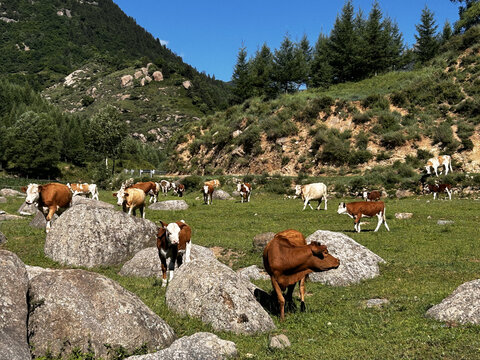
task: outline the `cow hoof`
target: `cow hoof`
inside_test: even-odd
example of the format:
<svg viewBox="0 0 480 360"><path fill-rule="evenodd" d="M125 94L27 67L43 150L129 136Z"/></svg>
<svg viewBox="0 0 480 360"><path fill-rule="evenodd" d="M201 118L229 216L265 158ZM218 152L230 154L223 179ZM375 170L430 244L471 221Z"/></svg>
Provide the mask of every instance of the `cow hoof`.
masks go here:
<svg viewBox="0 0 480 360"><path fill-rule="evenodd" d="M301 305L301 312L305 312L306 310L306 306L304 302L302 300Z"/></svg>

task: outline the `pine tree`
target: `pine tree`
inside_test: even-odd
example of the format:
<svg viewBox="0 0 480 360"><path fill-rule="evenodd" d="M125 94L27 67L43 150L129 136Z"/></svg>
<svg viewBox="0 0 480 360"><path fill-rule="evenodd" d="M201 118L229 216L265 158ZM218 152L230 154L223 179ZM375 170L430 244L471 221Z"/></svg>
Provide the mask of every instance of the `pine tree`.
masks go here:
<svg viewBox="0 0 480 360"><path fill-rule="evenodd" d="M305 66L305 76L302 82L304 84L308 86L310 79L309 79L311 71L311 65L313 58L313 50L307 37L305 33L299 43L298 47L302 54L303 58L302 62L303 62L302 66Z"/></svg>
<svg viewBox="0 0 480 360"><path fill-rule="evenodd" d="M237 55L237 62L235 66L234 72L232 76L232 82L234 87L233 92L235 98L233 102L241 103L247 99L252 96L252 90L249 71L249 64L247 60L247 53L246 48L243 43Z"/></svg>
<svg viewBox="0 0 480 360"><path fill-rule="evenodd" d="M442 31L441 39L441 43L443 44L449 40L453 34L453 32L450 24L448 20L446 20Z"/></svg>
<svg viewBox="0 0 480 360"><path fill-rule="evenodd" d="M388 38L385 34L382 19L382 14L377 1L375 1L365 24L364 36L365 34L363 45L365 46L363 50L364 55L363 59L365 63L365 75L368 76L375 75L386 68L386 44Z"/></svg>
<svg viewBox="0 0 480 360"><path fill-rule="evenodd" d="M314 48L312 63L311 65L310 82L309 86L317 88L325 88L329 86L332 82L332 68L329 63L328 42L328 37L323 34L320 34Z"/></svg>
<svg viewBox="0 0 480 360"><path fill-rule="evenodd" d="M250 77L254 96L266 96L269 98L274 97L278 92L278 91L273 82L273 56L269 47L265 44L263 44L262 48L256 52L255 57L250 62Z"/></svg>
<svg viewBox="0 0 480 360"><path fill-rule="evenodd" d="M473 26L480 24L480 0L450 0L451 2L456 3L461 3L459 4L465 3L465 5L459 7L459 20L455 24L455 31L458 32L465 31L469 29Z"/></svg>
<svg viewBox="0 0 480 360"><path fill-rule="evenodd" d="M417 58L420 63L424 63L433 58L437 54L439 46L436 34L436 31L438 27L435 23L434 15L427 6L422 10L421 19L421 23L415 27L419 35L414 35L417 42L415 46L415 51Z"/></svg>
<svg viewBox="0 0 480 360"><path fill-rule="evenodd" d="M303 82L306 76L306 61L300 48L290 40L289 35L287 34L281 44L279 49L275 50L274 57L274 79L281 91L285 93L289 93L297 91L300 86Z"/></svg>
<svg viewBox="0 0 480 360"><path fill-rule="evenodd" d="M398 25L388 18L384 20L385 53L386 58L385 65L386 67L382 70L395 70L400 65L405 48L402 35L399 30Z"/></svg>

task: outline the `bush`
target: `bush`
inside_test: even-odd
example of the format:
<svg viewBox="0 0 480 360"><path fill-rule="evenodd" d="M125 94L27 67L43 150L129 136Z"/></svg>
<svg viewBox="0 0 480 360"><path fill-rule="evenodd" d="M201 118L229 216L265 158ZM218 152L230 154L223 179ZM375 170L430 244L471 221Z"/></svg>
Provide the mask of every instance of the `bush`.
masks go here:
<svg viewBox="0 0 480 360"><path fill-rule="evenodd" d="M400 146L404 145L406 141L404 134L400 131L397 131L393 132L389 132L383 135L382 136L381 140L382 146L383 146L388 149L393 149Z"/></svg>
<svg viewBox="0 0 480 360"><path fill-rule="evenodd" d="M199 189L200 189L203 184L203 181L201 177L196 175L186 176L182 181L182 183L185 187L187 191L195 191Z"/></svg>
<svg viewBox="0 0 480 360"><path fill-rule="evenodd" d="M383 96L377 94L375 95L370 95L365 98L361 103L364 108L387 110L389 109L390 105L389 101Z"/></svg>
<svg viewBox="0 0 480 360"><path fill-rule="evenodd" d="M390 99L393 105L394 105L401 108L404 107L406 107L409 103L408 99L404 92L395 92L391 95Z"/></svg>
<svg viewBox="0 0 480 360"><path fill-rule="evenodd" d="M401 126L400 125L401 117L397 112L393 113L386 111L384 111L379 114L378 119L378 123L381 127L383 133L386 132L399 130Z"/></svg>
<svg viewBox="0 0 480 360"><path fill-rule="evenodd" d="M448 146L453 140L453 132L450 126L447 123L443 123L434 129L433 134L433 142L436 144L440 143L441 144L445 146Z"/></svg>
<svg viewBox="0 0 480 360"><path fill-rule="evenodd" d="M274 176L265 184L264 189L266 191L271 193L280 194L284 194L289 192L290 190L291 184L291 180L290 178L284 177Z"/></svg>
<svg viewBox="0 0 480 360"><path fill-rule="evenodd" d="M430 151L422 149L417 149L417 157L419 160L426 161L431 158L433 157L433 155Z"/></svg>
<svg viewBox="0 0 480 360"><path fill-rule="evenodd" d="M350 148L349 143L335 137L329 137L323 147L323 150L320 156L320 160L324 163L335 165L342 165L348 163L350 156Z"/></svg>
<svg viewBox="0 0 480 360"><path fill-rule="evenodd" d="M358 151L353 151L350 153L350 157L348 161L350 165L356 165L368 162L370 160L373 158L373 154L369 151L367 150L360 150Z"/></svg>

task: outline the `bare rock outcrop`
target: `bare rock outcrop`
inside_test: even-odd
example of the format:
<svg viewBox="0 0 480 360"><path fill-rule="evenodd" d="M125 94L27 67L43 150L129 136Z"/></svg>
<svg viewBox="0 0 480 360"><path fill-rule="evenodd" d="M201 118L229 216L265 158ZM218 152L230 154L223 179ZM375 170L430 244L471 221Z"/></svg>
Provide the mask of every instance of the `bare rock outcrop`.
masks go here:
<svg viewBox="0 0 480 360"><path fill-rule="evenodd" d="M31 279L29 290L30 308L28 323L29 342L32 347L32 354L37 357L45 355L49 351L55 354L63 350L66 355L74 348L78 348L85 353L90 345L97 357L106 357L108 350L103 344L108 344L114 348L121 347L131 351L145 344L152 352L169 346L175 339L174 331L135 295L126 290L113 280L101 275L82 270L57 270L39 274Z"/></svg>
<svg viewBox="0 0 480 360"><path fill-rule="evenodd" d="M132 86L133 84L133 79L134 79L132 75L125 75L121 77L121 87L125 87Z"/></svg>
<svg viewBox="0 0 480 360"><path fill-rule="evenodd" d="M222 331L229 331L239 334L251 334L270 331L276 327L267 313L257 301L251 291L251 284L225 265L216 260L210 259L196 259L181 266L167 288L166 299L167 306L172 310L181 315L189 315L212 325L215 330Z"/></svg>
<svg viewBox="0 0 480 360"><path fill-rule="evenodd" d="M440 303L432 307L427 311L426 315L440 321L447 322L453 322L463 324L471 324L480 325L480 279L467 282L461 285L450 295Z"/></svg>
<svg viewBox="0 0 480 360"><path fill-rule="evenodd" d="M82 196L74 196L72 199L72 206L82 205L86 205L92 207L101 208L114 209L115 205L102 201L96 200Z"/></svg>
<svg viewBox="0 0 480 360"><path fill-rule="evenodd" d="M155 71L154 73L153 71L152 77L153 75L153 80L157 82L162 81L164 80L163 75L161 71Z"/></svg>
<svg viewBox="0 0 480 360"><path fill-rule="evenodd" d="M0 345L0 359L17 360L30 360L31 358L27 337L27 326L28 308L27 301L28 279L26 269L24 263L14 253L4 250L0 250Z"/></svg>
<svg viewBox="0 0 480 360"><path fill-rule="evenodd" d="M149 205L148 209L155 210L169 210L167 211L176 210L185 210L189 207L185 200L167 200L166 201L162 201L154 203L150 205Z"/></svg>
<svg viewBox="0 0 480 360"><path fill-rule="evenodd" d="M161 263L159 257L157 247L150 247L140 251L130 260L125 263L119 273L120 275L125 276L148 277L155 277L162 278ZM191 259L204 258L209 258L215 259L215 257L212 250L192 243L191 254Z"/></svg>
<svg viewBox="0 0 480 360"><path fill-rule="evenodd" d="M327 245L328 251L334 256L340 259L340 265L337 269L333 269L325 272L313 273L309 275L309 279L314 282L319 282L330 285L337 286L346 286L357 283L363 280L374 278L380 274L378 263L385 263L383 259L349 237L341 233L328 231L319 230L307 237L307 244L314 240Z"/></svg>
<svg viewBox="0 0 480 360"><path fill-rule="evenodd" d="M220 360L233 358L238 354L234 342L223 340L214 334L202 332L183 337L177 340L168 348L152 354L133 356L126 359L127 360L161 360L165 359L186 360Z"/></svg>
<svg viewBox="0 0 480 360"><path fill-rule="evenodd" d="M118 264L129 259L140 250L155 245L156 241L157 226L151 221L135 217L122 212L93 205L81 204L72 207L67 210L56 220L46 238L45 247L46 256L65 265L84 266L88 268L96 266Z"/></svg>

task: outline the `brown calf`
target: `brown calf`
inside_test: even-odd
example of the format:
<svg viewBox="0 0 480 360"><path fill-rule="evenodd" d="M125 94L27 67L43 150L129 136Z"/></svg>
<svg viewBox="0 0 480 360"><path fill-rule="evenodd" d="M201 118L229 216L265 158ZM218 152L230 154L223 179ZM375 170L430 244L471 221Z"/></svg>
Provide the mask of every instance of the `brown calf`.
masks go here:
<svg viewBox="0 0 480 360"><path fill-rule="evenodd" d="M365 201L376 201L380 200L381 196L382 195L380 191L376 190L374 190L370 192L364 191L363 193L363 197Z"/></svg>
<svg viewBox="0 0 480 360"><path fill-rule="evenodd" d="M71 204L72 198L72 194L69 188L65 185L58 183L50 183L45 185L29 184L28 187L22 187L21 190L27 194L25 202L28 204L36 204L37 208L42 212L46 219L46 232L50 231L51 224L51 220L56 211L61 208L68 208ZM43 209L44 207L48 207L48 212L46 215Z"/></svg>
<svg viewBox="0 0 480 360"><path fill-rule="evenodd" d="M276 293L280 309L280 318L284 321L284 313L285 299L282 292L288 288L287 297L291 297L296 283L300 281L300 289L302 300L301 310L305 311L304 296L305 289L304 285L305 277L308 273L324 271L338 267L340 263L338 259L329 254L326 246L316 242L307 245L303 234L295 230L291 229L276 234L275 236L266 246L263 253L263 261L265 269L271 278L272 285Z"/></svg>
<svg viewBox="0 0 480 360"><path fill-rule="evenodd" d="M219 180L215 179L212 180L204 182L204 185L207 186L211 185L212 186L215 188L220 186L220 184Z"/></svg>
<svg viewBox="0 0 480 360"><path fill-rule="evenodd" d="M210 185L204 185L202 189L202 190L204 201L205 204L210 205L212 202L213 198L214 186Z"/></svg>
<svg viewBox="0 0 480 360"><path fill-rule="evenodd" d="M386 221L385 212L385 206L383 201L371 202L362 201L360 202L354 202L346 204L342 202L339 205L337 213L340 214L346 214L354 219L354 227L355 231L360 232L360 221L362 217L370 217L377 216L378 222L375 232L377 231L382 223L383 222L388 232L389 228Z"/></svg>
<svg viewBox="0 0 480 360"><path fill-rule="evenodd" d="M432 193L435 201L437 194L441 193L446 192L449 198L449 200L451 200L452 192L452 186L449 184L438 184L430 185L432 184L427 184L424 189Z"/></svg>
<svg viewBox="0 0 480 360"><path fill-rule="evenodd" d="M252 189L251 184L247 183L238 183L237 186L237 190L240 194L242 204L245 200L245 202L249 202L250 201L251 191Z"/></svg>
<svg viewBox="0 0 480 360"><path fill-rule="evenodd" d="M178 194L179 197L182 197L185 191L185 186L182 184L177 184L179 185L175 185L174 192L174 194Z"/></svg>
<svg viewBox="0 0 480 360"><path fill-rule="evenodd" d="M169 281L173 278L175 265L176 262L179 268L182 264L182 257L185 253L185 262L190 262L191 242L191 229L183 220L173 223L168 224L160 221L161 227L158 227L157 238L157 247L162 269L162 287L167 286L167 269L169 270L170 274ZM167 257L170 260L167 268Z"/></svg>

